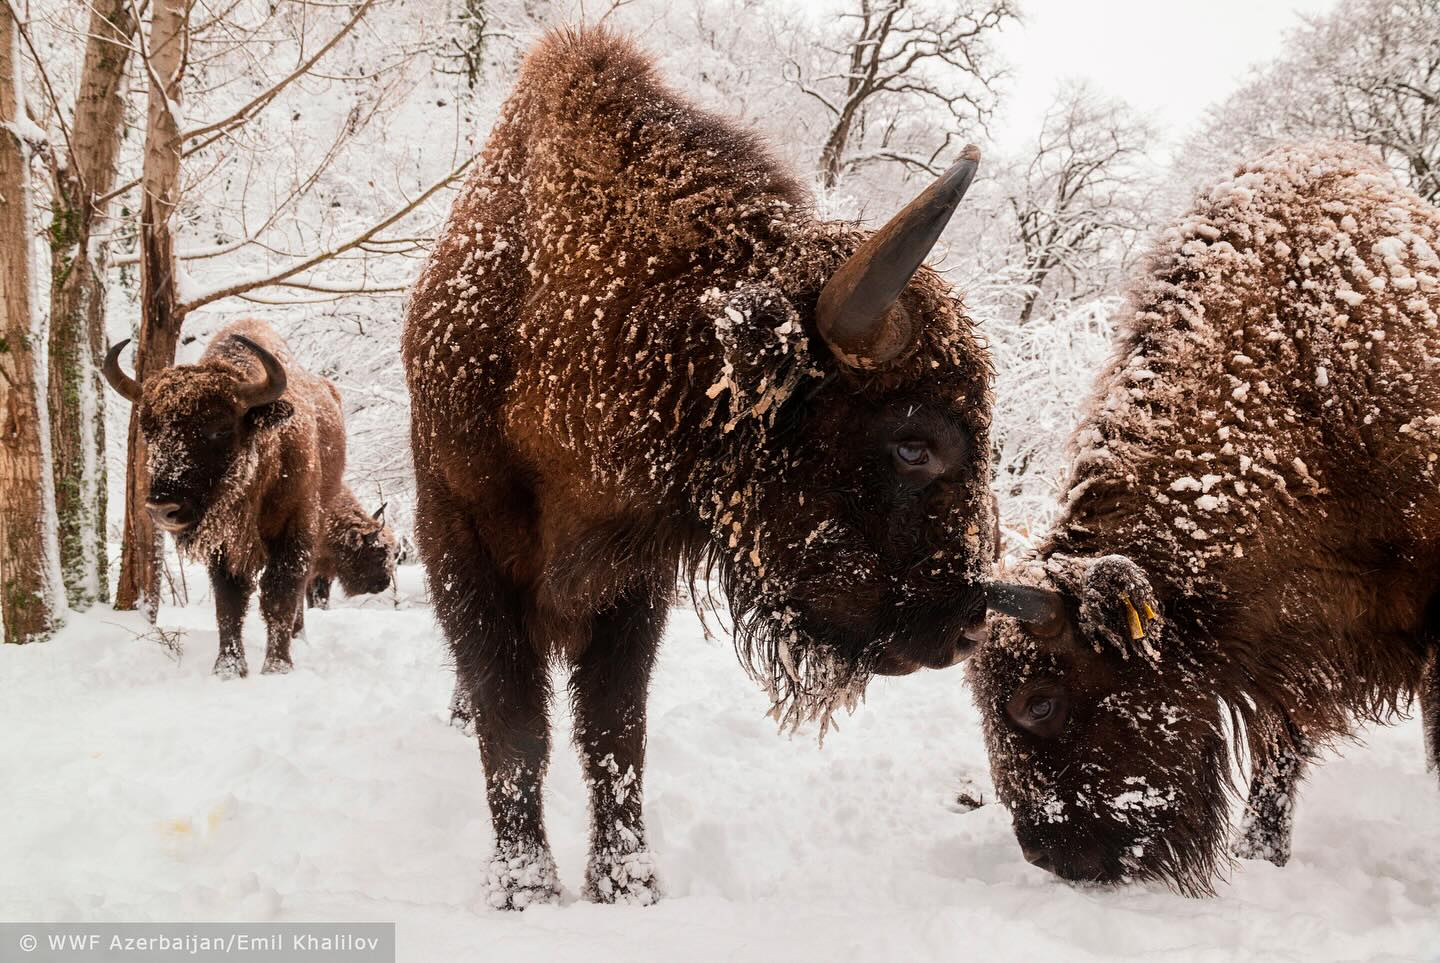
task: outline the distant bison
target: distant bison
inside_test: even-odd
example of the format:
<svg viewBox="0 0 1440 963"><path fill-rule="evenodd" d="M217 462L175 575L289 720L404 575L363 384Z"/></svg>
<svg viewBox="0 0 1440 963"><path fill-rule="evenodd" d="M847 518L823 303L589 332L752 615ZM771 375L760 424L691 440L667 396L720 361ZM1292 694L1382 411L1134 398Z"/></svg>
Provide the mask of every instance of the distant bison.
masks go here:
<svg viewBox="0 0 1440 963"><path fill-rule="evenodd" d="M119 357L128 341L113 346L104 362L104 375L117 392L140 407L140 424L148 451L148 511L158 528L173 535L182 554L208 566L217 612L220 651L213 672L224 678L244 677L248 672L242 638L242 623L258 576L268 643L263 672L287 672L292 666L290 646L301 608L320 526L320 506L336 496L344 463L344 428L337 394L328 383L295 365L283 340L263 321L243 319L220 330L196 364L162 369L140 385L120 369Z"/></svg>
<svg viewBox="0 0 1440 963"><path fill-rule="evenodd" d="M475 712L497 842L488 883L496 907L557 898L558 884L543 825L541 783L549 753L550 663L568 663L577 739L591 793L592 837L584 894L593 900L651 902L657 894L641 813L646 687L678 573L716 572L733 609L737 651L768 690L778 718L791 725L855 704L873 674L952 665L968 651L967 630L984 622L982 583L992 557L988 359L956 294L922 263L971 181L979 157L973 149L878 232L814 219L806 192L749 136L677 97L629 42L597 30L551 34L532 52L411 298L402 349L413 403L412 439L418 489L417 536L435 606Z"/></svg>
<svg viewBox="0 0 1440 963"><path fill-rule="evenodd" d="M1209 191L1159 244L1132 296L1123 336L1077 433L1065 506L1027 584L994 586L990 605L1005 614L967 668L985 724L995 782L1028 860L1069 879L1160 879L1190 894L1208 892L1225 857L1232 744L1247 744L1255 768L1237 854L1284 863L1289 856L1291 807L1297 782L1317 747L1349 733L1353 719L1386 720L1419 694L1433 764L1440 721L1435 668L1440 596L1440 212L1397 184L1379 162L1357 147L1330 144L1276 149Z"/></svg>
<svg viewBox="0 0 1440 963"><path fill-rule="evenodd" d="M372 513L366 510L349 487L344 484L324 510L321 535L316 549L308 595L310 607L327 608L332 583L337 576L348 597L382 592L392 584L398 552L398 542L384 522L384 503Z"/></svg>

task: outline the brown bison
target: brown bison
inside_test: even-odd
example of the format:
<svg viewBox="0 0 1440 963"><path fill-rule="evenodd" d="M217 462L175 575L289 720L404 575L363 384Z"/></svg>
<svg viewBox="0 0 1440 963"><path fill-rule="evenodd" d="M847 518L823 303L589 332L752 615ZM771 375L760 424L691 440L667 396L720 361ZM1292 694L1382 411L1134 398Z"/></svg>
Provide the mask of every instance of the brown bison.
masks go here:
<svg viewBox="0 0 1440 963"><path fill-rule="evenodd" d="M140 385L120 369L119 357L128 341L112 346L104 363L104 374L115 391L140 407L139 417L148 452L148 512L158 528L173 535L181 554L208 566L217 612L220 651L213 672L224 678L244 677L248 673L241 628L257 578L268 639L263 673L291 670L290 644L298 622L320 527L321 506L336 496L345 460L344 430L338 395L328 382L295 366L284 341L263 321L242 319L220 330L196 363L163 369Z"/></svg>
<svg viewBox="0 0 1440 963"><path fill-rule="evenodd" d="M778 717L791 725L855 703L872 674L952 665L967 651L966 630L983 623L983 580L993 553L988 452L989 362L956 295L922 263L975 173L974 149L876 233L814 219L804 190L749 136L677 97L629 42L599 30L548 35L532 52L411 298L402 348L413 405L412 441L418 488L417 538L437 612L474 708L497 844L488 882L492 905L517 908L559 892L542 818L541 783L549 753L550 665L569 665L576 738L591 791L592 840L584 893L593 900L651 902L657 895L641 814L646 689L678 573L715 572L732 605L737 651L767 687Z"/></svg>
<svg viewBox="0 0 1440 963"><path fill-rule="evenodd" d="M1275 149L1208 192L1159 244L1133 294L1118 348L1077 431L1065 508L1038 555L1029 584L994 587L990 605L1005 614L967 669L984 722L995 782L1027 859L1070 880L1158 879L1188 893L1208 893L1226 856L1232 749L1247 748L1254 768L1236 854L1286 862L1294 788L1316 748L1347 734L1355 720L1386 720L1420 695L1433 762L1440 719L1434 663L1440 618L1440 326L1440 212L1398 185L1373 157L1355 146L1326 144Z"/></svg>
<svg viewBox="0 0 1440 963"><path fill-rule="evenodd" d="M382 592L392 584L398 552L398 541L384 522L384 503L373 514L366 510L349 487L342 484L338 493L325 508L321 532L314 557L307 597L310 606L323 609L328 607L331 586L337 576L348 597Z"/></svg>

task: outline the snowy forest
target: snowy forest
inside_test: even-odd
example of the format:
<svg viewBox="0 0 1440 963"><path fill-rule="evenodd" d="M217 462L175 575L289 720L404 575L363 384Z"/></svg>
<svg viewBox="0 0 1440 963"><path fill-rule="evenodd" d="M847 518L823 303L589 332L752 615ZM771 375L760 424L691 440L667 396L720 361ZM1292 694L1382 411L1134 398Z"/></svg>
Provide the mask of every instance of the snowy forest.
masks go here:
<svg viewBox="0 0 1440 963"><path fill-rule="evenodd" d="M1002 557L1014 561L1036 546L1062 505L1072 427L1110 350L1127 289L1155 237L1205 186L1276 143L1333 138L1367 145L1418 196L1440 205L1440 4L1435 0L1338 0L1322 14L1295 17L1272 57L1225 85L1197 123L1178 126L1086 80L1056 76L1043 114L1017 123L1010 98L1015 34L1030 15L1023 0L9 0L0 9L0 269L3 279L0 595L6 643L0 663L0 758L21 777L0 809L12 833L0 863L22 871L0 884L0 919L399 919L402 959L518 958L934 958L969 948L1005 958L1044 950L1071 958L1440 958L1440 811L1415 724L1371 732L1314 777L1292 867L1239 870L1234 892L1190 903L1158 886L1108 895L1027 874L988 776L981 732L960 671L887 681L825 741L778 738L719 625L678 606L653 686L648 803L668 899L644 923L581 904L511 922L470 915L489 830L473 743L449 728L450 670L417 559L409 397L399 348L408 294L531 46L553 27L598 23L637 39L668 83L696 104L750 130L811 194L817 216L878 226L976 143L983 159L975 182L928 260L961 294L994 365L991 447ZM348 444L346 481L368 513L382 506L401 562L390 590L310 615L290 694L269 678L222 690L206 673L216 631L204 571L181 558L145 513L146 459L137 410L108 387L101 368L109 347L130 338L123 364L138 382L197 359L219 329L252 316L270 323L305 367L340 389ZM583 864L584 783L559 736L548 796L562 875ZM397 769L374 761L382 745L407 758Z"/></svg>

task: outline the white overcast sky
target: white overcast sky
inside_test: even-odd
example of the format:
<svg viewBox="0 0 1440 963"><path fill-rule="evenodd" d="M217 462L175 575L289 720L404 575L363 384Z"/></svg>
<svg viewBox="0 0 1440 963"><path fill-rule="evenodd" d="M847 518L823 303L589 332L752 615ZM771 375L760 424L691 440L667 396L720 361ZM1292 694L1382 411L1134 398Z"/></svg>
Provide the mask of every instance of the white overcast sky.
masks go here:
<svg viewBox="0 0 1440 963"><path fill-rule="evenodd" d="M1249 67L1279 53L1286 31L1300 24L1302 16L1328 12L1335 0L1028 0L1023 0L1024 24L1007 28L999 48L1012 68L1004 104L993 133L998 144L1014 149L1034 135L1057 85L1066 78L1088 77L1099 89L1128 101L1157 122L1171 144L1184 135L1201 117L1205 107L1227 95L1245 79Z"/></svg>

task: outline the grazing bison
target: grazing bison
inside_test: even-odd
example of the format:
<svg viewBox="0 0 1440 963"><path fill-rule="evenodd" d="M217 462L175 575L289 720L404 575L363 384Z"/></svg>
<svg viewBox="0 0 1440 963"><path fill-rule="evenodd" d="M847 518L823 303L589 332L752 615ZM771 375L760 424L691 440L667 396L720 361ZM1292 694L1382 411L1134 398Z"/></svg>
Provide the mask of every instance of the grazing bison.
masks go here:
<svg viewBox="0 0 1440 963"><path fill-rule="evenodd" d="M296 367L283 340L263 321L243 319L220 330L196 364L165 368L140 385L120 369L119 357L128 341L110 348L103 371L115 391L140 407L140 426L147 445L149 486L146 508L158 528L173 535L181 553L208 566L217 612L220 651L213 672L225 679L248 675L241 628L258 575L268 641L263 673L290 671L290 645L299 617L320 525L320 506L336 496L344 463L344 430L338 396L328 382Z"/></svg>
<svg viewBox="0 0 1440 963"><path fill-rule="evenodd" d="M309 606L323 609L328 607L331 584L337 577L348 596L381 593L392 583L399 546L394 535L384 522L384 503L373 513L367 512L349 487L342 484L338 493L325 508L321 532L315 553L307 596Z"/></svg>
<svg viewBox="0 0 1440 963"><path fill-rule="evenodd" d="M1041 549L1027 584L994 587L990 606L1004 614L966 669L983 717L996 786L1028 860L1071 880L1159 879L1186 893L1208 893L1225 856L1232 749L1247 745L1254 769L1236 854L1286 862L1295 785L1318 747L1348 733L1354 720L1385 720L1421 696L1433 762L1440 714L1433 663L1440 625L1440 256L1440 212L1398 185L1371 155L1355 146L1324 144L1275 149L1214 188L1160 242L1132 295L1122 337L1077 433L1065 508Z"/></svg>
<svg viewBox="0 0 1440 963"><path fill-rule="evenodd" d="M474 710L497 842L488 882L492 905L517 908L559 892L542 819L541 783L549 752L550 664L568 664L578 746L590 787L592 836L584 893L593 900L651 902L657 895L641 814L646 689L678 572L716 572L733 608L737 651L768 688L777 716L791 725L854 704L872 674L952 665L968 648L964 632L984 621L983 579L992 555L988 449L989 362L956 295L922 262L974 175L974 149L878 232L814 219L803 189L749 136L687 103L661 83L647 59L625 40L599 30L548 35L530 56L411 298L402 348L413 405L412 440L418 487L417 537L437 612Z"/></svg>

